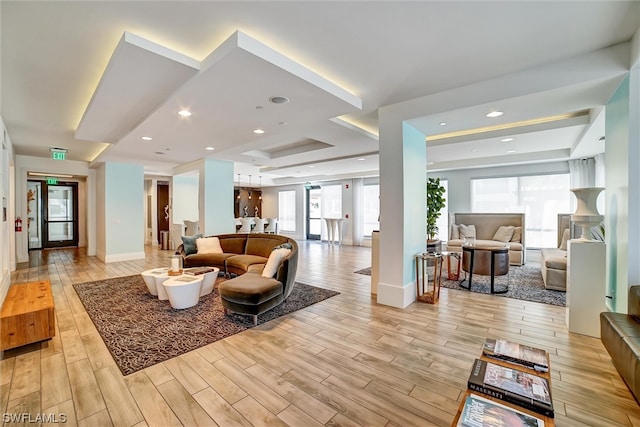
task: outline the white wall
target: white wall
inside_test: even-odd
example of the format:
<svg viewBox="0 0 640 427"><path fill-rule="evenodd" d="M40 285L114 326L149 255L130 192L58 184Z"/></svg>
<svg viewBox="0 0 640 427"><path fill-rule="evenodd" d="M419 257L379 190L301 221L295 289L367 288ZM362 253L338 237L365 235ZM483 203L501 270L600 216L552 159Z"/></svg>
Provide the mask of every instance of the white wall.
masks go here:
<svg viewBox="0 0 640 427"><path fill-rule="evenodd" d="M199 194L199 174L195 173L188 173L174 176L172 180L172 205L173 211L172 220L174 224L183 224L183 220L195 221L199 220L198 200Z"/></svg>
<svg viewBox="0 0 640 427"><path fill-rule="evenodd" d="M15 267L15 258L13 255L15 247L15 234L13 226L13 222L15 217L14 212L14 167L14 158L13 147L1 117L0 118L0 306L3 301L10 285L10 273ZM4 218L3 209L6 214L6 219Z"/></svg>

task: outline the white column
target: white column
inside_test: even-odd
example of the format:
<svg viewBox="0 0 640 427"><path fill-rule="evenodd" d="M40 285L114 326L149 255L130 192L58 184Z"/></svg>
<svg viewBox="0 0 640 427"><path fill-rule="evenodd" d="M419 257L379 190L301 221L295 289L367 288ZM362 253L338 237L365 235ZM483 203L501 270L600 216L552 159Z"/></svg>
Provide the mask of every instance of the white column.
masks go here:
<svg viewBox="0 0 640 427"><path fill-rule="evenodd" d="M377 301L382 304L404 308L415 300L415 280L416 276L414 258L415 254L424 251L426 246L426 153L425 135L406 123L398 119L392 114L386 115L382 108L379 115L380 119L380 261L380 280L377 287Z"/></svg>

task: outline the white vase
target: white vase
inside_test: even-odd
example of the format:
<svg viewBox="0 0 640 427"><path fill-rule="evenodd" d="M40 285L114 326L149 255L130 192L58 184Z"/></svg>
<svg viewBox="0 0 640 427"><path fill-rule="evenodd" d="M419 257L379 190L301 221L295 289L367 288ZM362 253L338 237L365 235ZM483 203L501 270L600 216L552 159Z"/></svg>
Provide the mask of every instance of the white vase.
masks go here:
<svg viewBox="0 0 640 427"><path fill-rule="evenodd" d="M590 231L591 227L598 225L605 218L599 214L597 207L597 201L599 194L605 189L601 187L590 187L588 188L577 188L569 190L575 194L577 201L577 208L575 212L571 217L571 220L582 228L580 240L587 241L592 240Z"/></svg>

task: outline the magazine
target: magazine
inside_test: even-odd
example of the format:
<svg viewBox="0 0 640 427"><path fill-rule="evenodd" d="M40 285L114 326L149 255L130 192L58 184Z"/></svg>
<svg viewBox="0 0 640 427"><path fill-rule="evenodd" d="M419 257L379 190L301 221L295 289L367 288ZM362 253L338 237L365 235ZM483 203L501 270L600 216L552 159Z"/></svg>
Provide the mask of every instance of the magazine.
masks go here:
<svg viewBox="0 0 640 427"><path fill-rule="evenodd" d="M216 271L215 270L215 269L211 267L192 267L183 270L183 273L187 275L199 275L208 273Z"/></svg>
<svg viewBox="0 0 640 427"><path fill-rule="evenodd" d="M548 357L546 351L541 349L501 339L496 340L492 339L486 339L483 350L484 355L495 358L522 365L540 372L548 372L549 368L548 363Z"/></svg>
<svg viewBox="0 0 640 427"><path fill-rule="evenodd" d="M497 426L520 427L544 427L544 420L490 400L475 394L472 394L467 397L461 414L456 427L490 427Z"/></svg>
<svg viewBox="0 0 640 427"><path fill-rule="evenodd" d="M476 358L468 382L468 388L526 408L553 418L553 409L549 384L545 378L512 368L505 367L481 360Z"/></svg>

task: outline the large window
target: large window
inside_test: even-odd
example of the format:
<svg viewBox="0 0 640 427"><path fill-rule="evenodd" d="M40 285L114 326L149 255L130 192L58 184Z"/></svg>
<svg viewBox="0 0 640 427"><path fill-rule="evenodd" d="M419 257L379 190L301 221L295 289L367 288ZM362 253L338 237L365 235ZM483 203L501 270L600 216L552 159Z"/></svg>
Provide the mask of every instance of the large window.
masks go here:
<svg viewBox="0 0 640 427"><path fill-rule="evenodd" d="M512 177L484 179L476 179L471 181L471 204L472 212L489 213L512 212L522 212L526 215L525 219L526 233L525 238L527 247L538 248L557 246L557 223L558 213L571 213L570 174L565 174Z"/></svg>
<svg viewBox="0 0 640 427"><path fill-rule="evenodd" d="M283 231L296 232L296 203L295 190L288 190L286 191L279 191L278 198L279 231Z"/></svg>
<svg viewBox="0 0 640 427"><path fill-rule="evenodd" d="M379 196L379 184L373 185L365 185L363 188L363 236L370 237L374 230L379 230L379 207L380 203Z"/></svg>

